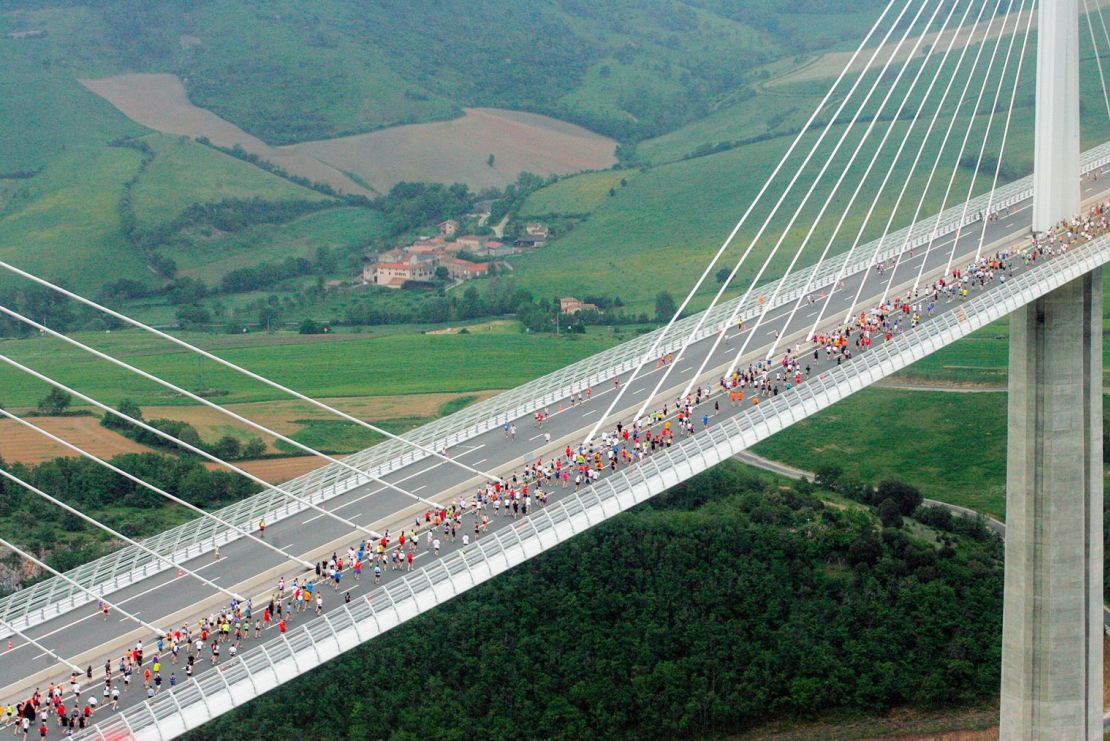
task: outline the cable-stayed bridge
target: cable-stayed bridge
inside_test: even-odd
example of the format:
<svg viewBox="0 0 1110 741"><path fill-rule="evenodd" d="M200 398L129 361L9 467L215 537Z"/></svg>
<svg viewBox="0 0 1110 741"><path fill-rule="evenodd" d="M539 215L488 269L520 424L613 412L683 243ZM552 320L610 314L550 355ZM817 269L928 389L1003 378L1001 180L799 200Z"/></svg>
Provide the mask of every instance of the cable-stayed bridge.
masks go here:
<svg viewBox="0 0 1110 741"><path fill-rule="evenodd" d="M1035 174L999 186L1021 83L1035 14L1031 3L892 1L854 54L877 73L840 76L752 203L666 327L367 450L304 476L19 592L0 602L0 634L12 647L0 655L0 700L24 700L37 688L93 666L85 691L100 692L105 659L115 659L143 641L144 659L118 713L101 707L87 736L172 738L623 511L999 318L1013 314L1011 419L1002 725L1004 737L1093 736L1102 732L1101 458L1092 443L1101 433L1101 266L1110 259L1110 237L1098 217L1059 228L1110 198L1110 144L1080 154L1078 70L1081 27L1095 50L1110 43L1099 7L1081 15L1075 2L1042 0L1038 20ZM279 579L316 578L313 565L364 540L373 545L389 532L388 552L415 520L421 525L412 570L386 568L379 586L368 567L357 582L346 568L338 589L319 583L324 609L299 612L280 630L274 620L213 667L206 646L192 679L155 644L161 635L250 598L258 620ZM476 515L470 497L496 480L499 504L516 475L537 463L563 465L569 479L533 482L551 501L512 518L488 504ZM680 319L708 275L719 266L733 266L707 311ZM464 511L457 540L424 525L426 512L458 503ZM147 700L140 678L156 652L178 681ZM983 37L960 47L954 33L924 51L926 34L973 24ZM100 402L2 354L0 360L95 405ZM660 442L638 456L632 440L615 434L617 426ZM95 352L4 306L4 316ZM677 413L688 396L693 433L679 432ZM0 262L9 272L63 292L47 280ZM1110 101L1099 65L1100 87L1110 120ZM48 498L8 475L8 484ZM597 478L575 483L586 468ZM3 542L31 561L35 555Z"/></svg>

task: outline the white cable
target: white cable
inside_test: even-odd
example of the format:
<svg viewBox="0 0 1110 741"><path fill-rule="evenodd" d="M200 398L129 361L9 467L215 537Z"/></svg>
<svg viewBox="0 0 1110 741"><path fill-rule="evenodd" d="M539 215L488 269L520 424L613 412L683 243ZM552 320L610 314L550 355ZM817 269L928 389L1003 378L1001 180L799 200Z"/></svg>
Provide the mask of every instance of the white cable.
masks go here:
<svg viewBox="0 0 1110 741"><path fill-rule="evenodd" d="M949 76L944 92L934 109L933 114L914 160L909 169L909 174L916 172L922 156L931 137L942 110L962 69L973 39L970 33L967 42L963 43L955 67ZM784 326L790 326L805 297L815 288L812 284L812 279L818 275L815 269L810 274ZM907 176L904 181L895 206L891 213L884 231L884 237L889 232L894 217L908 188L912 178ZM840 222L830 238L816 264L820 264L824 262L847 215L846 208ZM945 65L959 35L955 31L940 63L941 67ZM972 28L978 28L988 3L983 1ZM816 329L821 317L819 312L818 320L805 336L808 341L816 335ZM962 28L972 5L970 5L959 23ZM958 114L958 106L948 129L949 134ZM947 143L947 134L943 140L940 148L942 152ZM772 356L778 343L777 337L768 358ZM834 281L830 286L830 294L834 291L838 281ZM909 225L916 223L916 212ZM927 101L932 88L924 96ZM971 71L976 67L973 63Z"/></svg>
<svg viewBox="0 0 1110 741"><path fill-rule="evenodd" d="M990 113L987 117L987 129L982 135L982 142L979 146L979 155L975 165L975 170L971 170L971 179L968 183L968 191L967 198L963 203L963 207L958 224L962 224L967 218L968 210L971 205L971 195L975 190L975 184L979 177L979 169L982 164L983 154L987 153L987 143L990 139L990 131L995 123L995 113L998 108L998 100L1002 91L1002 80L1006 78L1006 69L1010 63L1010 54L1013 50L1013 44L1017 39L1018 24L1021 19L1021 13L1026 9L1026 0L1021 0L1021 8L1018 12L1018 16L1013 23L1013 29L1010 33L1010 43L1006 53L1006 61L1002 63L1002 72L999 76L998 87L995 92L995 102L990 107ZM952 247L948 255L948 262L945 266L945 276L951 271L953 261L956 257L956 248L960 241L960 233L963 226L957 226L955 240L952 240ZM980 229L987 230L987 215L983 214L980 220ZM987 85L983 83L983 90L987 90ZM975 121L975 112L970 120ZM980 110L977 102L975 110ZM1009 0L1012 7L1013 0ZM986 71L990 75L990 68ZM1004 23L1002 29L1006 28Z"/></svg>
<svg viewBox="0 0 1110 741"><path fill-rule="evenodd" d="M782 278L778 280L771 296L752 329L744 339L735 360L724 376L730 376L754 336L778 298L786 279L790 275L836 193L845 179L851 166L871 131L870 127L859 143L850 161L843 169L833 189L788 266ZM822 262L848 216L903 113L928 64L924 61L918 69L889 125L883 135L865 171L858 181L848 202L841 211L839 219L817 263ZM950 51L957 35L953 33L952 38L915 112L908 128L902 136L893 160L887 168L867 215L861 223L861 234L886 188L919 121L921 112L927 105L937 81L941 78ZM776 335L764 359L771 360L784 333ZM937 36L942 37L958 5L954 3ZM789 327L794 314L792 309L783 327ZM897 201L891 212L891 219L901 203ZM962 24L971 8L969 3L960 24ZM915 169L911 167L907 176L906 182ZM899 80L895 80L891 87L895 88ZM912 60L916 49L909 55ZM808 284L801 295L808 290ZM923 139L920 150L925 144ZM932 18L927 27L932 25Z"/></svg>
<svg viewBox="0 0 1110 741"><path fill-rule="evenodd" d="M380 534L356 524L276 485L265 481L258 477L197 447L183 441L140 420L131 417L87 395L82 393L4 355L0 353L0 362L5 363L108 413L122 419L208 460L237 473L269 490L277 492L351 528L368 534L375 539L381 538Z"/></svg>
<svg viewBox="0 0 1110 741"><path fill-rule="evenodd" d="M657 395L673 369L677 366L695 336L762 236L831 128L831 122L837 119L866 75L861 73L857 78L849 92L813 147L806 159L798 169L756 234L752 239L709 306L701 315L697 324L685 338L673 362L669 363L666 369L633 418L638 419L643 415L646 408ZM825 161L820 174L815 179L806 195L807 199L850 133L865 107L880 84L887 70L929 3L925 1L920 6L873 82L863 101L858 105L848 125L843 132L833 152ZM885 46L894 28L909 8L908 3L869 60L866 68L871 66L880 50ZM732 322L731 318L725 323L723 331L717 333L714 344L707 357L711 357ZM750 288L739 301L738 307L745 303L751 292ZM783 235L788 233L790 226L783 230ZM800 210L800 206L795 212L795 220Z"/></svg>
<svg viewBox="0 0 1110 741"><path fill-rule="evenodd" d="M805 124L794 138L787 151L777 164L713 258L647 352L633 370L627 382L619 389L613 400L586 437L586 443L591 440L623 396L626 390L638 376L643 366L654 358L665 337L692 299L714 266L732 242L785 164L812 125L850 69L852 65L880 25L896 0L890 0L882 12ZM814 151L836 120L859 83L858 79L834 114L830 117L820 138L814 146ZM867 62L869 67L908 9L908 4L901 11ZM812 151L804 162L808 164Z"/></svg>
<svg viewBox="0 0 1110 741"><path fill-rule="evenodd" d="M171 342L280 391L386 437L398 441L481 476L493 479L497 477L470 466L460 461L451 458L443 453L385 430L324 403L240 366L173 336L136 320L5 262L0 260L0 267L43 286L51 289L71 299L107 314L121 321Z"/></svg>
<svg viewBox="0 0 1110 741"><path fill-rule="evenodd" d="M221 592L235 600L242 601L241 596L207 579L195 571L160 554L144 545L87 515L5 470L0 467L0 476L43 498L61 508L109 534L147 553L163 563L176 568L201 582L206 586ZM5 412L5 416L12 416Z"/></svg>
<svg viewBox="0 0 1110 741"><path fill-rule="evenodd" d="M253 534L250 530L236 525L158 487L69 442L45 429L0 408L1 415L37 432L57 443L145 488L186 508L214 521L222 526L233 530L274 551L286 559L291 560L306 568L314 568L315 564L304 560Z"/></svg>
<svg viewBox="0 0 1110 741"><path fill-rule="evenodd" d="M1099 17L1100 23L1104 33L1104 37L1107 43L1108 49L1110 51L1110 29L1109 31L1103 14L1102 5L1102 0L1095 0L1095 8ZM1101 70L1101 62L1100 64L1100 72Z"/></svg>
<svg viewBox="0 0 1110 741"><path fill-rule="evenodd" d="M899 251L896 257L881 298L879 305L884 304L891 288L899 266L906 253L906 242L903 242L903 249ZM874 264L880 252L893 223L894 213L893 211L887 222L882 238L878 242L870 260L868 264ZM865 277L862 281L855 297L854 303L849 305L848 314L843 322L847 323L850 322L851 316L855 307L859 302L866 279ZM1015 22L1014 35L1010 38L1016 38L1017 24L1020 23L1020 16L1024 9L1024 0L1023 1L1023 6L1017 15ZM1006 67L1004 66L999 82L998 92L1002 91L1001 90L1006 71ZM862 227L860 233L857 237L857 241L853 244L853 251L859 240L862 235ZM946 147L948 143L947 139L944 140L940 152ZM922 265L924 266L928 254L926 251ZM901 196L895 208L896 210L901 202ZM1006 59L1007 65L1009 61L1009 51ZM997 95L994 106L997 106ZM1032 20L1032 13L1028 19ZM867 217L870 218L870 211Z"/></svg>
<svg viewBox="0 0 1110 741"><path fill-rule="evenodd" d="M990 73L1001 47L1001 41L1005 33L1006 22L1013 5L1013 0L1008 0L1007 13L1003 18L1003 24L996 39L994 49L989 60L987 69L984 75L982 87L977 95L976 102L969 117L969 122L959 149L956 158L949 180L932 228L914 285L915 290L919 284L923 275L924 268L938 236L941 222L957 175L959 171L961 161L975 123L976 112L990 83ZM969 77L959 104L961 107L974 75L974 71L977 67L982 52L986 44L986 36L984 36L984 43L980 45L973 68L972 73ZM926 189L931 185L933 176L943 154L943 148L938 154L937 159L931 172ZM915 215L919 214L926 195L924 190ZM955 240L959 238L961 220L957 225ZM830 302L826 301L825 307L822 308L822 315ZM945 148L949 137L946 133ZM850 305L849 312L853 309L855 305ZM988 30L993 21L992 17ZM849 322L850 318L844 321ZM847 260L844 265L848 264Z"/></svg>
<svg viewBox="0 0 1110 741"><path fill-rule="evenodd" d="M1089 31L1096 67L1098 72L1108 116L1110 119L1110 96L1108 94L1104 72L1102 68L1101 59L1097 43L1091 18L1091 12L1088 5L1087 0L1083 0L1084 15L1086 19Z"/></svg>
<svg viewBox="0 0 1110 741"><path fill-rule="evenodd" d="M982 41L978 46L978 50L971 71L966 80L952 120L945 135L942 146L938 151L915 210L911 225L916 224L924 205L929 190L936 174L940 169L940 165L944 152L948 146L949 140L965 101L982 53L987 41L994 18L992 16ZM928 255L936 235L936 230L939 226L939 219L944 210L944 204L942 204L936 222L911 291L916 292L922 278ZM911 230L907 229L900 252L906 252L911 236ZM984 86L989 82L985 77ZM959 155L957 161L957 168L959 163Z"/></svg>
<svg viewBox="0 0 1110 741"><path fill-rule="evenodd" d="M162 629L154 626L144 621L140 618L85 587L75 581L34 556L0 537L0 545L12 551L43 569L60 578L84 593L106 604L113 610L139 624L159 637L166 637L166 632Z"/></svg>
<svg viewBox="0 0 1110 741"><path fill-rule="evenodd" d="M1020 82L1032 24L1033 13L1030 12L1019 57L1014 83L999 150L994 176L986 210L988 220L992 214L994 198L1004 156L1012 119L1012 115ZM984 222L974 260L979 261L984 244L988 225ZM1005 76L1005 69L998 85L1000 90ZM893 279L893 270L890 278Z"/></svg>
<svg viewBox="0 0 1110 741"><path fill-rule="evenodd" d="M750 280L741 300L737 303L725 325L726 329L736 321L741 309L751 297L763 275L786 239L808 201L832 164L847 138L848 130L846 130L816 176L768 255L754 277ZM847 164L841 166L841 175L817 217L818 222L834 197L839 186L867 140L910 65L911 61L925 38L926 32L943 6L943 2L938 4L915 41L906 62L899 67L896 77L889 86L873 117L856 146ZM688 395L695 381L701 376L726 334L722 332L715 337L714 342L682 392L681 397ZM744 337L736 360L731 363L724 376L730 375L751 339L756 333L754 328ZM903 42L916 24L927 4L923 4L907 28ZM760 325L770 308L771 303L761 298L760 305L763 307L756 325ZM852 124L856 121L870 99L870 92L854 114ZM902 101L898 116L908 100L912 91L912 84ZM784 275L776 285L776 293L788 276ZM872 162L876 160L881 150L881 146L873 153ZM881 81L887 70L885 66L876 81ZM804 241L790 266L794 265L801 248L805 246ZM888 128L888 132L892 130L898 115ZM807 241L815 228L815 224L807 236ZM887 64L896 57L892 55ZM925 64L918 71L923 72Z"/></svg>
<svg viewBox="0 0 1110 741"><path fill-rule="evenodd" d="M0 627L23 639L36 648L50 655L60 663L64 664L74 671L79 672L85 671L84 669L72 663L27 634L19 630L6 621L0 620Z"/></svg>
<svg viewBox="0 0 1110 741"><path fill-rule="evenodd" d="M966 215L971 196L974 186L975 179L983 158L996 111L1003 87L1005 78L1009 65L1020 22L1020 16L1024 13L1026 0L1022 0L1022 4L1015 18L1014 30L1010 34L1010 41L996 90L995 96L992 105L987 127L976 164L975 173L972 177L968 192L967 201L965 201L960 223L962 224L962 220ZM897 268L900 263L905 251L899 253L891 270L879 304L881 306L886 303L895 276L897 272ZM853 303L849 305L848 312L844 320L845 325L850 323L855 308L859 303L866 280L861 281L855 297ZM952 243L953 244L948 263L945 270L946 275L950 268L960 237L960 230L958 227ZM984 80L984 92L990 81L990 70L994 60L993 55ZM922 264L918 271L924 271L924 267L927 262L930 250L928 247L922 257ZM983 216L982 223L981 238L985 236L986 228L986 220L989 216L989 207L986 215ZM1006 35L1005 31L1006 27L1004 21L995 54L1000 47L1001 38ZM869 263L874 263L878 256L880 244L873 253ZM1034 14L1030 13L1026 33L1026 41L1028 38L1028 31ZM1001 153L999 159L996 165L996 175L1001 163ZM973 123L975 118L975 111L972 111L971 123ZM955 166L959 168L959 160ZM942 203L941 211L943 212L944 207ZM975 110L978 111L978 101ZM987 200L992 203L992 197ZM931 248L932 244L931 238L929 247ZM979 97L982 98L982 90ZM1015 80L1015 87L1018 81ZM1009 122L1009 115L1006 120ZM1014 91L1016 95L1016 86ZM915 280L915 289L917 284ZM982 243L980 240L980 248Z"/></svg>
<svg viewBox="0 0 1110 741"><path fill-rule="evenodd" d="M378 482L403 495L437 508L437 503L406 491L402 488L322 452L316 450L226 408L216 404L196 394L65 335L30 319L4 306L0 306L0 313L9 316L65 342L182 395L264 433L271 435L280 440L329 462Z"/></svg>

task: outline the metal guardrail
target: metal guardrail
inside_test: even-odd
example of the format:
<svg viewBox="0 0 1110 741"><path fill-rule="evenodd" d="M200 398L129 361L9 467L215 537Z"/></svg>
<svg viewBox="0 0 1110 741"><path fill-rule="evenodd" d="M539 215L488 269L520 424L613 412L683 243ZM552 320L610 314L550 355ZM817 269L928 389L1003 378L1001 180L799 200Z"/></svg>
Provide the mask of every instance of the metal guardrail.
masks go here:
<svg viewBox="0 0 1110 741"><path fill-rule="evenodd" d="M624 511L709 468L764 439L1006 315L1054 289L1110 261L1110 237L1104 237L1051 260L844 363L825 371L795 388L752 407L600 481L581 492L530 515L518 522L378 589L368 596L291 630L282 639L247 650L236 660L123 712L79 734L78 738L109 738L165 739L179 735L289 680L617 514Z"/></svg>
<svg viewBox="0 0 1110 741"><path fill-rule="evenodd" d="M406 433L405 438L434 450L453 446L512 420L518 419L657 358L646 355L664 329L658 329ZM952 208L856 249L850 263L846 252L787 276L773 304L761 308L755 295L737 313L746 320L764 310L792 303L807 294L832 285L839 273L849 274L869 268L875 260L886 260L910 248L978 221L978 213L987 207L989 193ZM428 454L391 439L347 458L345 464L369 473L360 477L344 466L329 464L281 486L315 505L424 458ZM90 602L92 598L61 579L43 580L0 601L0 621L20 630ZM66 575L92 592L109 593L166 570L165 563L131 545L70 571ZM221 527L209 518L196 519L144 541L145 546L173 561L191 558L242 536L237 530ZM273 523L306 510L305 506L271 489L218 511L220 519L248 528L261 517ZM1032 197L1032 178L1027 177L996 189L992 208L1002 209ZM703 340L722 329L740 303L735 298L714 308L693 341ZM660 346L659 353L676 352L697 324L700 314L676 322ZM1083 153L1080 168L1085 173L1110 163L1110 141ZM766 284L763 293L774 294L777 281Z"/></svg>

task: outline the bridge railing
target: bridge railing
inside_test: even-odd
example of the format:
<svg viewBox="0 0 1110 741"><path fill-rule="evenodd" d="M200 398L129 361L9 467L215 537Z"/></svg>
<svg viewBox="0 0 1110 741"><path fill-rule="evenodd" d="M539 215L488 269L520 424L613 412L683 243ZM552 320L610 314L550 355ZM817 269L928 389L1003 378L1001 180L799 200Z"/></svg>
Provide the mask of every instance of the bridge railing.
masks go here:
<svg viewBox="0 0 1110 741"><path fill-rule="evenodd" d="M449 448L499 426L559 402L642 364L656 361L647 353L663 331L658 329L406 433L406 438L434 450ZM783 306L834 284L838 276L869 268L876 261L888 260L908 248L924 246L937 237L977 222L991 199L985 194L952 208L861 247L850 258L846 252L792 274L783 283L774 302L759 306L759 296L752 296L738 313L748 320L763 310ZM345 463L370 474L358 476L343 466L328 464L281 486L316 505L428 456L428 454L391 439L346 458ZM20 630L92 601L90 597L61 579L48 579L0 600L0 620ZM163 563L138 548L127 547L70 571L67 576L94 592L109 593L167 569ZM199 518L144 541L145 546L175 561L191 558L240 537L239 532L218 525L208 518ZM271 489L218 511L219 518L248 529L261 518L274 522L305 510L305 506ZM996 211L1032 197L1032 179L1027 177L996 189L991 206ZM737 298L715 307L693 340L704 339L723 329L740 302ZM676 322L660 346L659 354L677 351L698 322L698 314ZM1110 163L1110 141L1082 154L1081 169L1086 173ZM777 281L762 288L762 294L774 294Z"/></svg>
<svg viewBox="0 0 1110 741"><path fill-rule="evenodd" d="M80 738L113 738L126 731L141 739L172 736L189 730L469 589L603 521L642 502L744 450L758 442L1008 314L1052 290L1110 261L1110 237L1103 238L1045 263L942 314L783 393L724 420L594 484L485 537L327 614L324 619L303 623L278 640L243 651L238 660L225 663L222 671L212 671L117 715L80 734Z"/></svg>

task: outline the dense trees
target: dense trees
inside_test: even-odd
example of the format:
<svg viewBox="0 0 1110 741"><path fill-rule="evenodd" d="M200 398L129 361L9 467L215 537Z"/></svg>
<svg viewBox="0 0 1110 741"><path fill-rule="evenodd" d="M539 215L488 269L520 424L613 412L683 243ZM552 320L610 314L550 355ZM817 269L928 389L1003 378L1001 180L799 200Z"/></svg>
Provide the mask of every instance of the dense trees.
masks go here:
<svg viewBox="0 0 1110 741"><path fill-rule="evenodd" d="M955 540L956 547L937 547L898 531L886 530L867 512L823 506L803 483L791 490L745 479L739 468L727 463L622 517L613 520L207 725L192 738L237 738L246 726L267 737L408 738L691 737L736 734L772 718L809 716L835 707L875 713L906 702L937 707L991 697L997 692L1002 585L998 541Z"/></svg>
<svg viewBox="0 0 1110 741"><path fill-rule="evenodd" d="M245 445L236 437L225 435L212 444L206 443L193 426L184 421L158 418L145 420L140 406L130 399L123 399L117 407L118 411L130 419L145 423L151 427L184 443L227 461L256 458L265 453L266 445L260 438L250 438ZM105 413L101 419L100 424L144 445L188 456L195 454L155 433L115 414Z"/></svg>

